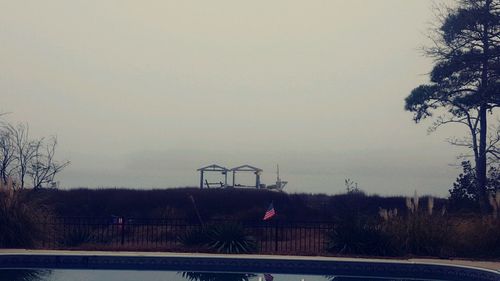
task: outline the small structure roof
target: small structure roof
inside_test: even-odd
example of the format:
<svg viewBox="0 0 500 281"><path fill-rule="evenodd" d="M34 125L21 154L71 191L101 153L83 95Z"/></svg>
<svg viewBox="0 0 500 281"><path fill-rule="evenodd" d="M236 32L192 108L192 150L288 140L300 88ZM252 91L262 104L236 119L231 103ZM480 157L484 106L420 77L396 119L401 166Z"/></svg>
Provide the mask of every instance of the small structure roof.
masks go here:
<svg viewBox="0 0 500 281"><path fill-rule="evenodd" d="M230 170L222 166L214 164L211 165L207 166L197 169L197 171L228 171Z"/></svg>
<svg viewBox="0 0 500 281"><path fill-rule="evenodd" d="M262 172L263 170L250 165L244 165L240 166L230 169L230 171L247 171Z"/></svg>

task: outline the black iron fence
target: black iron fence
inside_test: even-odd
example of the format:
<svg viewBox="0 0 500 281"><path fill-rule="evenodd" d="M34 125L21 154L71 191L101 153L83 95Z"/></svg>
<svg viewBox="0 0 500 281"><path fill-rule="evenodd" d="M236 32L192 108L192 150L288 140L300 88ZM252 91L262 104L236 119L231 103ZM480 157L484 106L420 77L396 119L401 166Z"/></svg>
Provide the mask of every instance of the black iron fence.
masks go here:
<svg viewBox="0 0 500 281"><path fill-rule="evenodd" d="M70 248L79 249L104 249L182 251L186 250L186 246L181 243L179 238L189 232L200 228L201 224L195 221L180 219L154 219L115 217L105 218L83 217L58 217L42 223L47 234L40 247L52 249ZM324 253L327 240L327 233L334 227L332 222L315 222L249 221L209 220L203 223L207 225L214 225L232 223L237 223L241 225L246 233L255 239L259 253L303 254L313 254Z"/></svg>

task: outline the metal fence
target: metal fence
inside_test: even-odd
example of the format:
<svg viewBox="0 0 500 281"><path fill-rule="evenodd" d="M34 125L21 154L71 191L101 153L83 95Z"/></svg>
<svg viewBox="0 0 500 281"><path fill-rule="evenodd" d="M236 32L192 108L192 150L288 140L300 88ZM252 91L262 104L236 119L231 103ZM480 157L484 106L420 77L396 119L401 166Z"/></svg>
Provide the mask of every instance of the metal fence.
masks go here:
<svg viewBox="0 0 500 281"><path fill-rule="evenodd" d="M195 221L180 219L151 219L116 217L104 218L82 217L60 217L43 222L43 226L48 234L40 245L44 248L55 249L105 249L179 251L185 251L186 247L181 243L179 238L193 230L200 229L201 224ZM241 225L245 232L256 240L258 253L301 254L313 254L324 253L327 240L327 234L333 227L332 222L310 222L258 221L245 221L211 220L203 223L207 225L217 225L231 223L237 223Z"/></svg>

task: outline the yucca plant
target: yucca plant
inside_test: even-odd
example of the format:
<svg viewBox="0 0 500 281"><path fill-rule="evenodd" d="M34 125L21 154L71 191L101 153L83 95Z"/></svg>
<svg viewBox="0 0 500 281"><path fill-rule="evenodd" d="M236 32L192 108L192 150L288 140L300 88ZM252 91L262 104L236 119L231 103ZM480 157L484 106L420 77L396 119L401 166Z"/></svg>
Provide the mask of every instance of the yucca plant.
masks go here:
<svg viewBox="0 0 500 281"><path fill-rule="evenodd" d="M74 247L82 245L93 241L94 238L92 234L89 230L80 228L77 227L72 229L63 237L62 244L65 246L70 247Z"/></svg>
<svg viewBox="0 0 500 281"><path fill-rule="evenodd" d="M215 251L219 253L234 254L239 254L250 253L256 251L257 247L255 239L251 236L247 235L242 225L237 223L223 223L225 224L216 225L210 228L208 235L209 241L206 246L211 250Z"/></svg>

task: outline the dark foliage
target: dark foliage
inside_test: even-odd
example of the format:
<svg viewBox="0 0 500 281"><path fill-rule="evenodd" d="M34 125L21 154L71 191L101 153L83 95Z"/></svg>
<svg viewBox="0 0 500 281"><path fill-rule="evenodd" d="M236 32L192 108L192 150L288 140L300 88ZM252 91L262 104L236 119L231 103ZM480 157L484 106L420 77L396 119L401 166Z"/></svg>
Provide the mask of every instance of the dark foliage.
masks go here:
<svg viewBox="0 0 500 281"><path fill-rule="evenodd" d="M500 256L500 220L486 220L481 217L468 217L470 218L458 220L453 226L455 235L450 239L454 247L456 256L471 258L491 258L498 259Z"/></svg>
<svg viewBox="0 0 500 281"><path fill-rule="evenodd" d="M452 225L447 217L439 215L432 216L421 213L419 214L414 214L403 217L394 218L382 224L382 228L384 233L391 238L391 245L393 249L398 249L397 254L421 256L448 257L454 255L453 238L453 232Z"/></svg>
<svg viewBox="0 0 500 281"><path fill-rule="evenodd" d="M458 210L477 211L479 208L479 201L477 197L478 192L477 189L475 172L471 165L469 161L463 161L462 164L463 171L458 177L455 183L453 183L453 188L449 190L450 194L449 200L449 204L450 210Z"/></svg>
<svg viewBox="0 0 500 281"><path fill-rule="evenodd" d="M341 217L355 206L359 207L360 212L374 215L380 206L403 209L405 205L403 197L390 197L368 196L361 193L357 193L334 195L290 194L263 190L249 189L221 189L173 188L175 189L152 190L106 189L41 190L28 196L34 200L39 200L52 207L55 213L64 216L80 216L105 217L116 215L131 217L166 217L198 220L189 196L192 195L203 219L228 219L251 220L257 221L261 219L268 206L269 202L273 201L278 213L278 220L319 221L330 220Z"/></svg>
<svg viewBox="0 0 500 281"><path fill-rule="evenodd" d="M474 212L479 210L478 186L477 183L475 170L469 161L463 161L462 166L463 172L458 177L449 192L450 193L449 202L449 211ZM496 190L500 190L500 169L496 166L491 166L488 175L486 188L489 193Z"/></svg>
<svg viewBox="0 0 500 281"><path fill-rule="evenodd" d="M42 225L40 222L45 221L50 214L43 204L36 201L26 200L26 195L20 192L11 190L11 192L0 192L0 248L25 248L34 247L48 235L49 235L51 230L47 227Z"/></svg>
<svg viewBox="0 0 500 281"><path fill-rule="evenodd" d="M374 219L366 218L362 218L358 216L355 216L346 218L335 226L333 230L328 233L328 241L326 247L328 251L336 254L363 255L374 255L381 256L394 255L395 253L390 244L390 237L383 232L380 225L376 223Z"/></svg>
<svg viewBox="0 0 500 281"><path fill-rule="evenodd" d="M198 247L206 245L210 240L206 228L200 226L200 227L195 228L187 230L186 232L178 237L179 242L185 246L190 247Z"/></svg>
<svg viewBox="0 0 500 281"><path fill-rule="evenodd" d="M89 230L88 229L78 228L71 228L64 236L62 240L62 245L68 247L74 247L79 246L83 244L88 243L93 241L93 236Z"/></svg>

